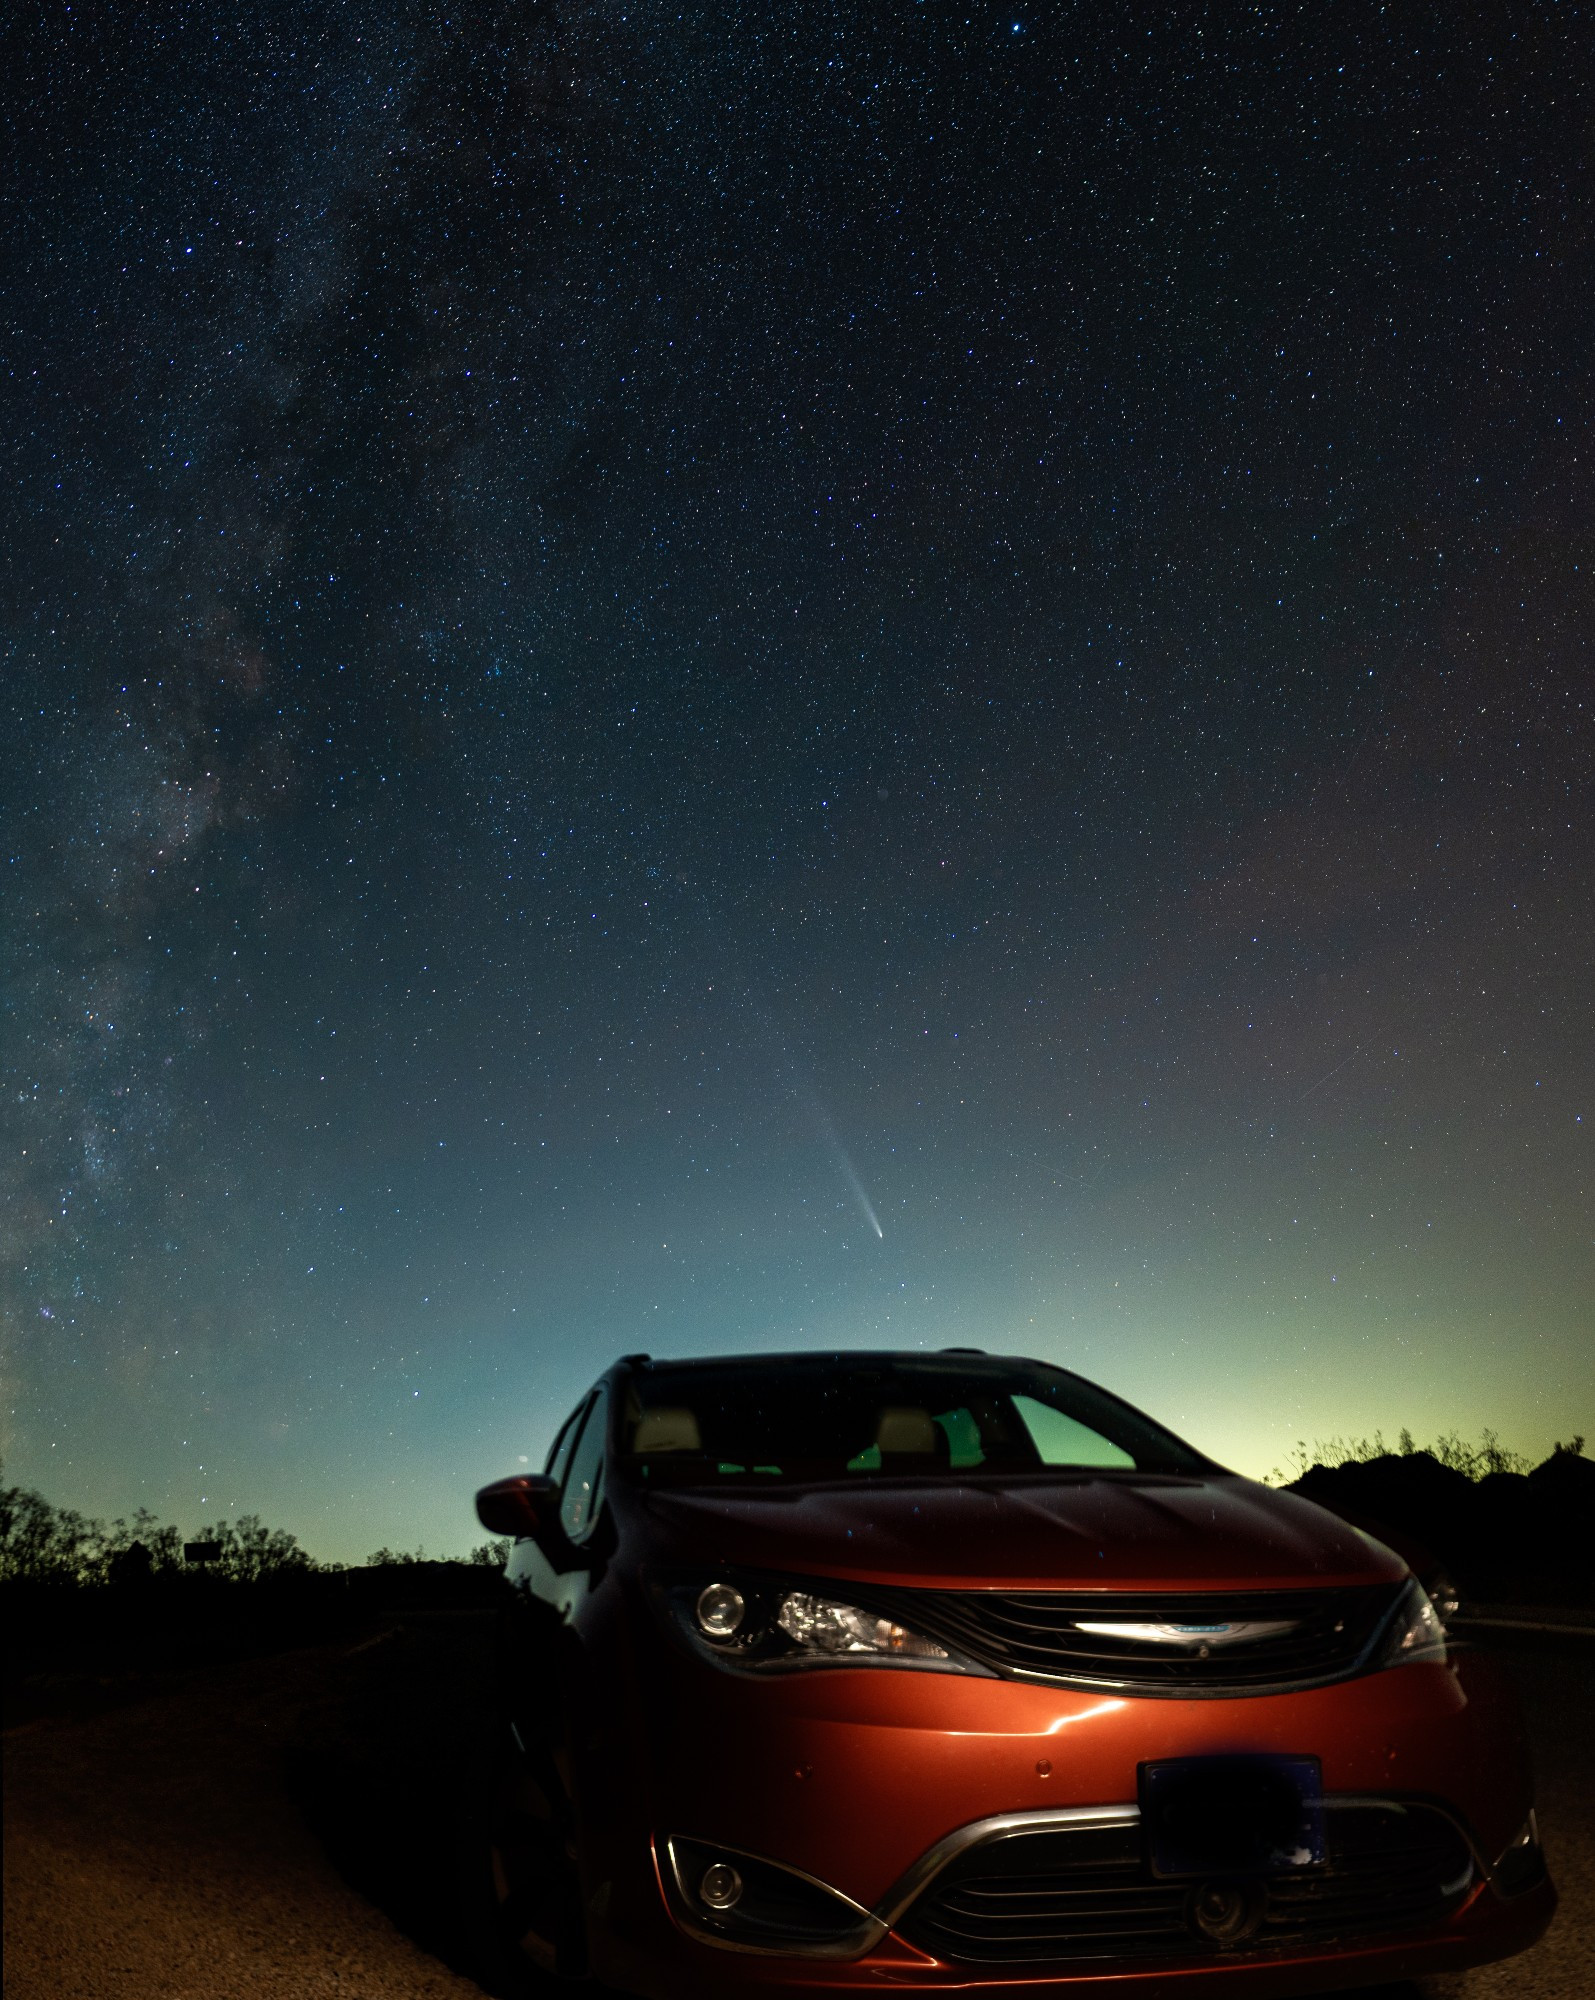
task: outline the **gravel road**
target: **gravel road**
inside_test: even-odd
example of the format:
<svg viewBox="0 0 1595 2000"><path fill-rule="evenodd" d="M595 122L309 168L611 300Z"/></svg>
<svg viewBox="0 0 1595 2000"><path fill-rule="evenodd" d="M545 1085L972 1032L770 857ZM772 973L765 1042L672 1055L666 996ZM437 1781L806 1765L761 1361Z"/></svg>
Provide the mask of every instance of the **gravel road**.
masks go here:
<svg viewBox="0 0 1595 2000"><path fill-rule="evenodd" d="M121 1685L114 1674L90 1690L101 1711L84 1714L83 1689L58 1712L7 1732L5 1818L5 1991L18 2000L295 2000L308 1995L368 2000L478 2000L453 1822L458 1770L474 1753L486 1627L477 1613L423 1618L359 1642L167 1676L163 1685ZM1595 1641L1491 1640L1513 1664L1538 1744L1542 1823L1563 1905L1549 1935L1532 1952L1432 1990L1468 2000L1588 2000L1595 1991L1595 1730L1587 1697ZM1418 2000L1416 1987L1378 1989L1387 2000Z"/></svg>

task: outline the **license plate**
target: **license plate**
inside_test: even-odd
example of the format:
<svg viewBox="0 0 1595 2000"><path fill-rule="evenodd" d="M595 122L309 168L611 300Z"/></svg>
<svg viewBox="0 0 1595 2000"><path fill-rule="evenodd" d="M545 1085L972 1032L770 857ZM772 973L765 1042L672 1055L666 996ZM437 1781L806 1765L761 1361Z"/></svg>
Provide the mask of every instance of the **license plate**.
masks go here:
<svg viewBox="0 0 1595 2000"><path fill-rule="evenodd" d="M1153 1875L1162 1878L1264 1876L1321 1865L1324 1859L1322 1772L1317 1757L1235 1755L1166 1760L1139 1766L1139 1804Z"/></svg>

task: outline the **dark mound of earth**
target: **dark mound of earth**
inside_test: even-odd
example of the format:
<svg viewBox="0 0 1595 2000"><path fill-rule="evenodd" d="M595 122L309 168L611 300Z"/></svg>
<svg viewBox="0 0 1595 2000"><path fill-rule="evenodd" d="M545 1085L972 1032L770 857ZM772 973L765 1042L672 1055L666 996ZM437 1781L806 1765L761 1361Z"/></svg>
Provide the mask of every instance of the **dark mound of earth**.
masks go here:
<svg viewBox="0 0 1595 2000"><path fill-rule="evenodd" d="M142 1698L199 1671L315 1645L346 1644L418 1620L435 1621L491 1615L502 1587L499 1571L488 1566L454 1562L409 1561L337 1571L291 1570L249 1582L231 1581L193 1570L152 1574L131 1569L104 1586L10 1580L0 1586L0 1680L8 1729L42 1714L80 1714Z"/></svg>
<svg viewBox="0 0 1595 2000"><path fill-rule="evenodd" d="M1392 1454L1333 1467L1315 1465L1288 1488L1387 1542L1423 1575L1443 1569L1468 1599L1496 1603L1583 1606L1595 1605L1595 1461L1560 1448L1528 1474L1494 1472L1475 1482L1426 1453Z"/></svg>

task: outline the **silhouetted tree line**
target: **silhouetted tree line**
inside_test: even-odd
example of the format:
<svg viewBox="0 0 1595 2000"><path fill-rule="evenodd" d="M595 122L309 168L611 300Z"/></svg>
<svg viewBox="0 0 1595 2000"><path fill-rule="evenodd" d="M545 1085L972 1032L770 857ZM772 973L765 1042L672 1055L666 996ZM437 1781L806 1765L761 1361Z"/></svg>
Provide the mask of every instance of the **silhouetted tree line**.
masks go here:
<svg viewBox="0 0 1595 2000"><path fill-rule="evenodd" d="M223 1583L249 1585L301 1576L344 1573L346 1565L316 1561L286 1530L269 1527L254 1513L208 1524L201 1535L185 1541L179 1530L144 1508L108 1523L52 1504L35 1490L0 1485L0 1583L86 1587L126 1585L199 1572ZM471 1565L502 1567L509 1545L504 1541L479 1544L463 1560ZM384 1548L371 1554L367 1566L428 1564L423 1551L400 1553Z"/></svg>

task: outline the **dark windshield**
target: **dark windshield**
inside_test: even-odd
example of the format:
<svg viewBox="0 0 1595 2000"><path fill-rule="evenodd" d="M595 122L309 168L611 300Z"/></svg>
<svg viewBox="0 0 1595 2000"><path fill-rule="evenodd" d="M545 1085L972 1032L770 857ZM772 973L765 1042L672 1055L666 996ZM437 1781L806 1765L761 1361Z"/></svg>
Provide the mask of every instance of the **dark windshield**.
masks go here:
<svg viewBox="0 0 1595 2000"><path fill-rule="evenodd" d="M623 1410L620 1441L623 1458L634 1475L657 1484L777 1483L881 1476L971 1476L1047 1471L1199 1473L1210 1463L1133 1409L1081 1379L1039 1363L990 1359L843 1354L646 1365L632 1376Z"/></svg>

